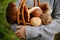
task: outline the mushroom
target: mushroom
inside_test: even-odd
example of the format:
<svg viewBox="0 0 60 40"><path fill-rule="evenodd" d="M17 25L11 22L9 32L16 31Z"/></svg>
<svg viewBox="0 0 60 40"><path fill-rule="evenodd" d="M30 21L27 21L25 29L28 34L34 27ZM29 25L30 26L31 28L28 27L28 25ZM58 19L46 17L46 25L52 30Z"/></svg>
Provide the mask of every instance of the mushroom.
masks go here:
<svg viewBox="0 0 60 40"><path fill-rule="evenodd" d="M26 1L27 0L21 0L21 3L19 4L18 11L21 13L17 13L17 20L18 24L20 24L19 20L20 22L20 18L21 20L22 18L21 23L23 23L25 26L26 24L24 17L24 8ZM20 15L19 16L19 14L20 14Z"/></svg>
<svg viewBox="0 0 60 40"><path fill-rule="evenodd" d="M43 13L41 8L39 9L37 9L33 11L31 15L34 17L38 17L41 16L42 12Z"/></svg>
<svg viewBox="0 0 60 40"><path fill-rule="evenodd" d="M40 9L37 9L32 12L32 16L34 17L38 17L41 16L42 12L43 14L43 11L40 7ZM40 0L37 0L38 6L39 8L41 4L40 1ZM36 0L34 0L34 8L36 5Z"/></svg>
<svg viewBox="0 0 60 40"><path fill-rule="evenodd" d="M6 18L8 23L12 24L16 22L17 16L17 11L16 4L14 2L10 2L7 7L6 12Z"/></svg>
<svg viewBox="0 0 60 40"><path fill-rule="evenodd" d="M38 17L33 17L31 20L31 25L33 26L37 26L41 25L41 19Z"/></svg>
<svg viewBox="0 0 60 40"><path fill-rule="evenodd" d="M41 4L41 6L40 6L43 11L42 16L41 14L42 24L46 24L44 25L49 24L53 21L52 20L51 14L52 12L51 8L48 3L43 3L45 4Z"/></svg>
<svg viewBox="0 0 60 40"><path fill-rule="evenodd" d="M25 15L24 13L26 21L29 22L30 22L30 14L35 15L35 13L32 13L35 12L34 10L41 9L38 7L33 7L30 9L29 10L27 6L25 6ZM36 12L37 15L39 14L37 14Z"/></svg>
<svg viewBox="0 0 60 40"><path fill-rule="evenodd" d="M22 22L24 25L29 24L26 22L30 22L30 15L34 10L39 9L41 8L37 7L33 7L30 9L29 10L25 3L27 1L25 0L24 0L22 4L21 5L21 10Z"/></svg>
<svg viewBox="0 0 60 40"><path fill-rule="evenodd" d="M43 13L45 14L42 14L40 18L41 18L42 24L46 25L51 23L52 22L52 18L51 15L47 14L48 13Z"/></svg>
<svg viewBox="0 0 60 40"><path fill-rule="evenodd" d="M17 10L18 8L17 13L17 23L20 24L21 20L20 19L21 11L21 7L24 1L22 0L21 1L19 4Z"/></svg>
<svg viewBox="0 0 60 40"><path fill-rule="evenodd" d="M49 7L49 3L43 3L45 4L41 4L39 7L43 10L43 13L46 13L51 14L52 10L50 6Z"/></svg>

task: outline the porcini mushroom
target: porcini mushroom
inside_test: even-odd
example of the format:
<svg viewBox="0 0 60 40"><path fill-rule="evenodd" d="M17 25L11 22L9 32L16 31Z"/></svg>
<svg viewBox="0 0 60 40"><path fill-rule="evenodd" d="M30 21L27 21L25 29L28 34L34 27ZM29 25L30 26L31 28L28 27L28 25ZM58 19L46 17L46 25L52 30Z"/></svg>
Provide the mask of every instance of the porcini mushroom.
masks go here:
<svg viewBox="0 0 60 40"><path fill-rule="evenodd" d="M43 11L43 12L42 16L41 14L42 24L46 24L44 25L49 24L53 21L52 20L51 14L52 12L51 8L48 3L44 3L46 4L41 4L40 6Z"/></svg>
<svg viewBox="0 0 60 40"><path fill-rule="evenodd" d="M41 16L42 12L43 13L41 8L39 9L37 9L33 11L31 15L34 17L38 17Z"/></svg>
<svg viewBox="0 0 60 40"><path fill-rule="evenodd" d="M12 24L16 22L17 16L17 11L16 4L14 2L10 2L7 7L6 12L6 19L8 23Z"/></svg>
<svg viewBox="0 0 60 40"><path fill-rule="evenodd" d="M43 10L43 13L46 13L51 14L52 10L50 6L49 7L49 3L43 3L45 4L41 4L39 7Z"/></svg>
<svg viewBox="0 0 60 40"><path fill-rule="evenodd" d="M41 18L42 24L46 25L51 23L52 22L52 18L51 15L47 14L48 13L43 13L45 14L42 14L40 18Z"/></svg>
<svg viewBox="0 0 60 40"><path fill-rule="evenodd" d="M30 9L29 10L27 6L25 6L25 17L26 21L30 22L30 14L36 15L34 14L36 13L31 13L35 11L33 10L40 9L39 7L33 7ZM38 15L37 12L36 14Z"/></svg>

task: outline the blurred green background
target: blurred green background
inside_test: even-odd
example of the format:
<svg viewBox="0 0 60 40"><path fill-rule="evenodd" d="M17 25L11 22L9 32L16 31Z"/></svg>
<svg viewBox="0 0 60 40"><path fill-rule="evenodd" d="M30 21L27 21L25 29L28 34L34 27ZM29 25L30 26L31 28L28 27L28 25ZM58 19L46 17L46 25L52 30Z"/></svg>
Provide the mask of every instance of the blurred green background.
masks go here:
<svg viewBox="0 0 60 40"><path fill-rule="evenodd" d="M9 2L13 1L11 2L15 2L17 0L0 0L0 40L19 40L15 35L13 31L12 31L10 26L6 21L6 17L5 19L6 14L6 10L7 6L9 3Z"/></svg>
<svg viewBox="0 0 60 40"><path fill-rule="evenodd" d="M13 1L11 2L15 2L17 0L0 0L0 40L20 40L20 39L16 37L16 36L12 30L10 26L6 21L6 17L5 19L6 14L6 10L7 6L9 3L9 2ZM60 40L60 33L56 35L55 40Z"/></svg>

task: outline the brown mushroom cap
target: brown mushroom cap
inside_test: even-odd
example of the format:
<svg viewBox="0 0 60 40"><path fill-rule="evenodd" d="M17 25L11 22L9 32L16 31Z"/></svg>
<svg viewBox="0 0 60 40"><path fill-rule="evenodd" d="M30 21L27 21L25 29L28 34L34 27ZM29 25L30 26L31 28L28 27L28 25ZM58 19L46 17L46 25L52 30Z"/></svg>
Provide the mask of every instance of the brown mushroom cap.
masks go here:
<svg viewBox="0 0 60 40"><path fill-rule="evenodd" d="M10 2L8 6L7 7L6 12L6 16L7 22L11 24L14 23L15 23L17 17L16 14L17 16L16 11L17 13L16 4L14 2Z"/></svg>
<svg viewBox="0 0 60 40"><path fill-rule="evenodd" d="M45 24L46 25L51 23L52 22L52 18L51 15L50 15L46 13L45 13L41 15L42 24Z"/></svg>
<svg viewBox="0 0 60 40"><path fill-rule="evenodd" d="M33 11L31 15L35 17L37 17L41 16L42 12L42 10L41 9L37 9Z"/></svg>

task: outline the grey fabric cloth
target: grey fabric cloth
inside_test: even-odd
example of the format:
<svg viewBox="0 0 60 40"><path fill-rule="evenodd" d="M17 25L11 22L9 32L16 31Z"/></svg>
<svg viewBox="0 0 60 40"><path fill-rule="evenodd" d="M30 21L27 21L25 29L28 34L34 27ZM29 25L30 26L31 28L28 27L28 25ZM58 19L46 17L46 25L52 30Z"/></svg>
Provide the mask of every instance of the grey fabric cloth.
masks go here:
<svg viewBox="0 0 60 40"><path fill-rule="evenodd" d="M40 0L41 3L45 3L45 2L48 2L50 4L50 7L51 7L52 11L51 15L52 15L53 19L52 23L48 25L41 25L41 26L37 26L38 27L28 26L28 25L26 26L26 40L54 40L54 35L60 32L60 0ZM27 0L26 4L27 4L27 6L33 6L33 0ZM14 31L16 31L16 28L15 27L18 26L17 24L14 24L11 26ZM20 0L17 0L18 2L17 2L17 5L19 3ZM20 25L19 26L20 26Z"/></svg>

